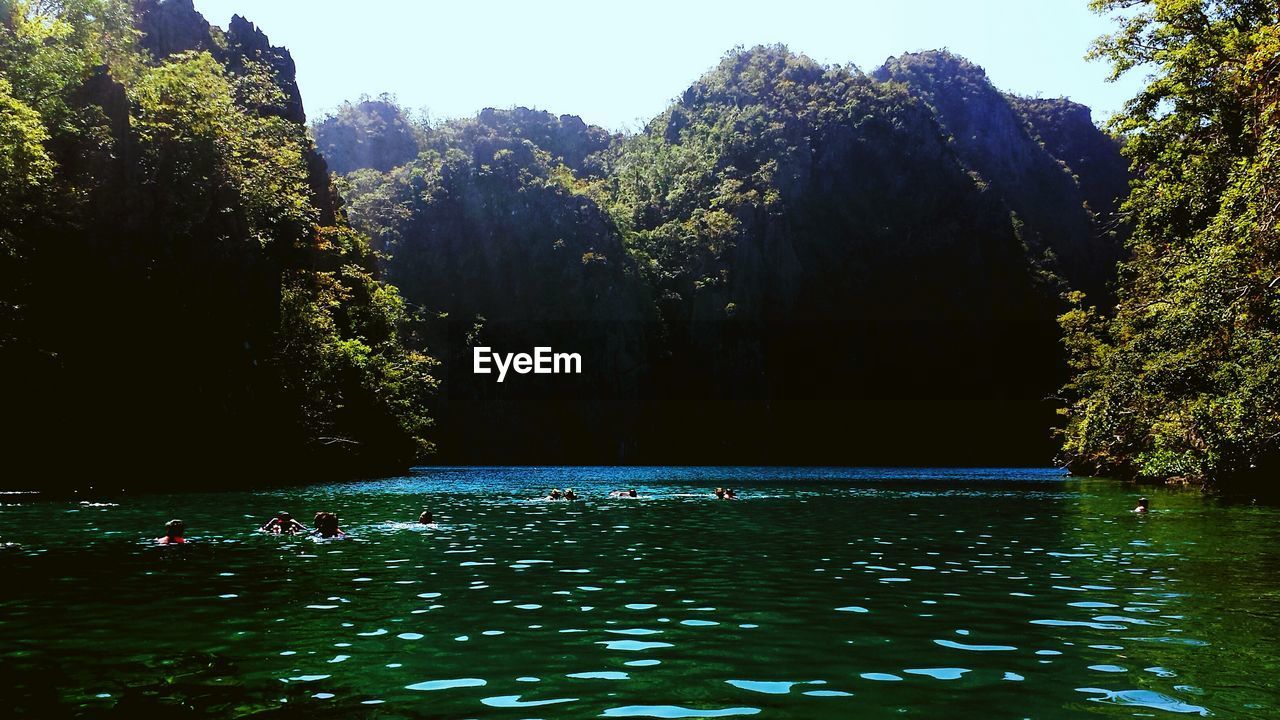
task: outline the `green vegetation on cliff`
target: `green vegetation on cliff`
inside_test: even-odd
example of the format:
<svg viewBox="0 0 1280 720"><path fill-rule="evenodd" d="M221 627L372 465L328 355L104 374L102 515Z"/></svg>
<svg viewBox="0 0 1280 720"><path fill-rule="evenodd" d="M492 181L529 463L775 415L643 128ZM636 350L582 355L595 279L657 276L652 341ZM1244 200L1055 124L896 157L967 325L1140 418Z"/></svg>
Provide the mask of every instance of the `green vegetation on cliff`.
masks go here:
<svg viewBox="0 0 1280 720"><path fill-rule="evenodd" d="M1280 11L1274 1L1223 0L1133 2L1098 0L1096 10L1124 12L1120 30L1098 42L1096 54L1111 61L1117 74L1140 68L1155 68L1154 78L1113 122L1129 139L1126 151L1140 174L1124 210L1132 221L1131 260L1124 265L1118 305L1113 314L1082 303L1062 318L1075 375L1069 385L1065 453L1073 470L1159 480L1174 478L1223 486L1253 484L1280 471L1280 178Z"/></svg>
<svg viewBox="0 0 1280 720"><path fill-rule="evenodd" d="M767 462L795 455L821 462L980 462L989 457L1029 461L1044 448L1049 409L1042 401L1056 362L1050 318L1054 301L1000 203L966 172L931 111L901 87L876 82L852 68L824 67L777 46L732 53L614 157L607 193L657 296L671 353L656 364L663 396L687 439L711 434L720 445ZM956 425L956 413L971 417L970 425Z"/></svg>
<svg viewBox="0 0 1280 720"><path fill-rule="evenodd" d="M1006 96L993 87L982 69L946 51L905 54L888 62L874 74L880 79L904 84L910 92L934 109L939 122L952 138L954 149L965 166L978 173L1016 217L1020 235L1042 265L1054 271L1070 287L1094 298L1105 298L1120 255L1118 243L1098 227L1086 204L1083 187L1075 171L1094 181L1091 172L1102 168L1069 168L1041 142L1036 129L1044 113L1038 112L1030 119L1019 112L1023 108L1070 105L1060 100L1035 102ZM1097 131L1085 141L1093 152L1114 158L1123 180L1125 174L1116 144ZM1099 210L1114 211L1114 196ZM1111 191L1123 194L1123 182Z"/></svg>
<svg viewBox="0 0 1280 720"><path fill-rule="evenodd" d="M291 57L242 17L212 28L187 0L0 0L0 345L9 467L94 462L153 478L198 458L206 472L290 467L345 475L404 467L439 442L443 460L473 462L1040 463L1053 453L1054 407L1065 402L1064 457L1075 471L1224 484L1248 482L1280 468L1280 241L1277 237L1279 9L1261 0L1097 0L1095 9L1120 15L1119 30L1096 47L1118 72L1154 67L1152 82L1103 132L1079 103L1002 94L978 66L943 50L900 55L871 72L819 64L780 45L734 50L635 135L616 135L572 117L514 107L438 124L409 116L388 96L345 105L307 130ZM483 344L505 353L546 346L583 355L584 374L502 384L470 372L471 349Z"/></svg>
<svg viewBox="0 0 1280 720"><path fill-rule="evenodd" d="M403 290L406 298L434 313L427 342L441 363L442 390L434 411L440 422L439 443L446 458L476 462L550 460L571 463L627 460L644 416L648 345L646 339L649 306L645 287L616 227L562 162L586 163L591 150L608 144L608 138L574 118L556 118L545 113L485 111L476 119L419 129L422 144L415 160L384 174L372 168L352 172L340 181L353 224L370 234L386 257L387 278ZM472 374L472 346L489 346L504 352L527 352L540 345L584 355L585 374L495 384L492 377ZM327 143L329 128L322 124L318 136Z"/></svg>
<svg viewBox="0 0 1280 720"><path fill-rule="evenodd" d="M368 241L346 225L321 159L308 139L288 52L271 46L255 27L237 16L226 32L208 25L187 0L69 0L51 4L6 0L0 6L0 237L3 248L0 360L3 364L5 470L16 483L31 466L75 480L81 462L128 472L128 485L180 474L220 474L227 483L284 468L346 474L402 468L427 451L425 397L434 385L430 359L405 347L410 311L395 289L381 282Z"/></svg>
<svg viewBox="0 0 1280 720"><path fill-rule="evenodd" d="M1108 261L1117 257L1115 238L1102 227L1117 202L1114 196L1087 209L1083 181L1034 134L1031 119L991 86L981 69L943 52L904 56L891 67L912 67L911 75L884 82L850 67L825 67L779 46L734 51L635 136L616 138L575 118L522 109L484 111L473 119L413 127L414 152L389 173L371 159L341 180L353 222L387 253L387 273L411 301L446 317L432 344L445 359L442 425L469 428L441 450L446 458L469 461L572 461L918 463L1042 462L1051 456L1052 392L1066 377L1054 318L1066 309L1060 293L1077 286L1106 300ZM539 340L581 353L597 385L541 393L457 372L475 343L510 351ZM347 106L314 127L319 144L344 156L383 143L350 129L414 125L402 112L395 119L384 100ZM1122 166L1115 143L1092 127L1064 122L1044 123L1069 148ZM962 118L942 114L940 107L978 108ZM1027 176L1048 188L1037 195L1025 190Z"/></svg>

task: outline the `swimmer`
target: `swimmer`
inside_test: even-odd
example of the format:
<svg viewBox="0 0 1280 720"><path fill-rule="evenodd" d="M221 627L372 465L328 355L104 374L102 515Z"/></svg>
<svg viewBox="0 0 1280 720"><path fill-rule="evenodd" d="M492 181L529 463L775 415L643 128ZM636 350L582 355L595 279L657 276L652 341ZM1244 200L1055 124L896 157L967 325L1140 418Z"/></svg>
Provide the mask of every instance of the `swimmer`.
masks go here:
<svg viewBox="0 0 1280 720"><path fill-rule="evenodd" d="M610 497L617 498L637 498L638 496L637 491L634 489L613 491L610 493Z"/></svg>
<svg viewBox="0 0 1280 720"><path fill-rule="evenodd" d="M724 488L719 488L719 487L715 489L714 494L716 498L721 500L726 499L725 492Z"/></svg>
<svg viewBox="0 0 1280 720"><path fill-rule="evenodd" d="M558 500L562 499L562 495L561 491L557 488L551 490L546 499L549 500Z"/></svg>
<svg viewBox="0 0 1280 720"><path fill-rule="evenodd" d="M312 531L311 535L317 535L322 538L345 538L345 533L340 529L338 516L333 513L323 511L316 514L314 520L316 530Z"/></svg>
<svg viewBox="0 0 1280 720"><path fill-rule="evenodd" d="M426 525L429 524L434 524L433 515L429 510L423 510L418 519L418 523Z"/></svg>
<svg viewBox="0 0 1280 720"><path fill-rule="evenodd" d="M181 544L186 542L185 537L185 524L182 520L174 519L165 524L166 535L156 539L156 543L165 545L170 544Z"/></svg>
<svg viewBox="0 0 1280 720"><path fill-rule="evenodd" d="M292 518L291 514L284 511L280 511L269 521L260 528L259 531L275 534L287 534L306 533L307 531L304 525Z"/></svg>
<svg viewBox="0 0 1280 720"><path fill-rule="evenodd" d="M577 494L570 488L565 490L563 496L565 500L572 501L577 499Z"/></svg>
<svg viewBox="0 0 1280 720"><path fill-rule="evenodd" d="M1131 511L1135 513L1144 514L1149 513L1149 502L1147 497L1140 497L1138 501L1138 505Z"/></svg>
<svg viewBox="0 0 1280 720"><path fill-rule="evenodd" d="M727 488L724 492L724 495L722 499L733 500L737 499L735 491Z"/></svg>

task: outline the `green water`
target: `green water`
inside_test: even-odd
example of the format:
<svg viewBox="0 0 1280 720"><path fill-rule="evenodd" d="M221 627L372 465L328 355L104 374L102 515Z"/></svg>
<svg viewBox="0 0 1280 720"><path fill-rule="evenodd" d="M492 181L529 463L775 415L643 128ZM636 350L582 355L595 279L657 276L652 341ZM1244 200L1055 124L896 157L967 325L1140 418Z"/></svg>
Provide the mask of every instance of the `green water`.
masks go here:
<svg viewBox="0 0 1280 720"><path fill-rule="evenodd" d="M1280 510L1226 503L1187 492L1154 491L1150 517L1132 516L1134 491L1109 481L1065 479L1049 471L671 469L424 469L407 478L244 493L124 496L99 505L0 495L0 694L10 717L116 717L572 718L601 717L919 718L1280 717L1276 672L1280 663ZM349 539L326 542L253 533L280 508L305 519L320 509L338 512ZM190 545L160 548L150 543L171 516L187 521ZM535 501L548 487L570 485L587 497L574 503ZM709 491L720 484L738 488L740 501L715 501ZM638 500L607 500L608 489L637 487ZM436 528L412 524L423 506L436 512Z"/></svg>

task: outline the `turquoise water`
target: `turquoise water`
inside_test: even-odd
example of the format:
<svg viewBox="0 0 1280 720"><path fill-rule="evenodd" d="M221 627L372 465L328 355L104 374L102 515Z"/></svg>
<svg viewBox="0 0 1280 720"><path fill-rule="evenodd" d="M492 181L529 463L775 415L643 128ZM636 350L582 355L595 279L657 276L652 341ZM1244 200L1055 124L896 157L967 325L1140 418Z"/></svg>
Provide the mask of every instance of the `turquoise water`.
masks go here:
<svg viewBox="0 0 1280 720"><path fill-rule="evenodd" d="M97 497L83 503L0 495L0 695L15 717L142 717L549 718L638 717L881 718L1280 717L1276 672L1280 659L1280 511L1169 490L1150 491L1154 513L1132 516L1135 491L1110 481L1063 478L1057 471L649 468L420 469L409 477L254 492ZM320 509L337 512L349 537L341 542L267 536L252 531L281 508L305 520ZM159 548L150 542L172 516L186 520L191 544ZM537 500L551 487L569 486L586 497L574 503ZM716 501L709 492L718 485L738 489L739 501ZM636 487L637 500L608 500L608 490ZM434 528L412 523L424 506L436 514Z"/></svg>

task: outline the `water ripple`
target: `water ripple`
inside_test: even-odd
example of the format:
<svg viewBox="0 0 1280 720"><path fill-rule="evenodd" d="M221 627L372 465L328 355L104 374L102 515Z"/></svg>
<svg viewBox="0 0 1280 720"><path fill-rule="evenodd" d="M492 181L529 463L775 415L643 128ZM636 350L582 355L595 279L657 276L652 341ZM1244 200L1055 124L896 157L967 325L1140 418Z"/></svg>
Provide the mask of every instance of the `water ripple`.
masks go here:
<svg viewBox="0 0 1280 720"><path fill-rule="evenodd" d="M1211 715L1210 711L1206 708L1181 701L1173 697L1149 690L1128 690L1112 691L1096 688L1078 688L1078 692L1097 694L1101 696L1088 699L1094 702L1134 707L1142 707L1183 714L1196 714L1202 716L1207 716Z"/></svg>
<svg viewBox="0 0 1280 720"><path fill-rule="evenodd" d="M533 707L565 703L578 701L578 698L558 698L554 699L522 701L520 695L513 695L509 696L498 696L485 698L481 699L481 703L490 707L505 708L514 708Z"/></svg>
<svg viewBox="0 0 1280 720"><path fill-rule="evenodd" d="M695 709L671 705L632 705L604 710L603 717L647 717L667 719L690 718L708 718L755 715L760 712L760 708L744 707L736 707L717 709Z"/></svg>
<svg viewBox="0 0 1280 720"><path fill-rule="evenodd" d="M984 652L1007 651L1016 651L1017 647L1004 645L971 645L943 639L934 639L934 643L943 647L962 650Z"/></svg>
<svg viewBox="0 0 1280 720"><path fill-rule="evenodd" d="M421 682L406 686L406 689L417 691L436 691L457 688L477 687L487 685L487 680L476 678L460 678L458 679L438 680Z"/></svg>

